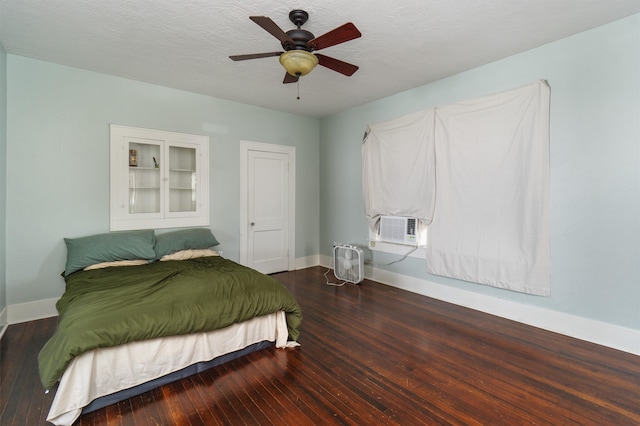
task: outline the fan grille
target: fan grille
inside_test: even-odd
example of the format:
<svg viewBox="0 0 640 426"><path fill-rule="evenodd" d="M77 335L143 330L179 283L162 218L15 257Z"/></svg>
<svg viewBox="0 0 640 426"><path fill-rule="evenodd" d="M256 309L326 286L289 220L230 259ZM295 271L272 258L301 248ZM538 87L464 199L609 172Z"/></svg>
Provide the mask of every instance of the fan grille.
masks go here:
<svg viewBox="0 0 640 426"><path fill-rule="evenodd" d="M333 251L334 274L337 279L357 284L361 282L364 278L363 273L363 252L360 248L352 246L336 244Z"/></svg>

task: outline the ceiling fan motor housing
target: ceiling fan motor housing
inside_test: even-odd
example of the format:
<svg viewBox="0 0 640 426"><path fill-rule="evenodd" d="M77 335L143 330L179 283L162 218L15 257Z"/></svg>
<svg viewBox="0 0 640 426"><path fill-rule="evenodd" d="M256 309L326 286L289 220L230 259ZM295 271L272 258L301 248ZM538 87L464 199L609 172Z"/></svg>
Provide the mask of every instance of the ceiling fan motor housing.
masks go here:
<svg viewBox="0 0 640 426"><path fill-rule="evenodd" d="M306 44L316 37L309 31L299 28L306 23L309 16L307 12L303 10L292 10L289 14L289 20L298 28L287 31L286 34L294 41L295 45L291 46L289 43L283 42L282 45L286 51L293 49L311 51L313 50Z"/></svg>
<svg viewBox="0 0 640 426"><path fill-rule="evenodd" d="M291 50L291 49L312 51L307 45L308 42L316 37L311 32L298 28L296 29L291 29L285 33L291 37L295 43L294 47L287 43L283 42L282 45L285 50Z"/></svg>

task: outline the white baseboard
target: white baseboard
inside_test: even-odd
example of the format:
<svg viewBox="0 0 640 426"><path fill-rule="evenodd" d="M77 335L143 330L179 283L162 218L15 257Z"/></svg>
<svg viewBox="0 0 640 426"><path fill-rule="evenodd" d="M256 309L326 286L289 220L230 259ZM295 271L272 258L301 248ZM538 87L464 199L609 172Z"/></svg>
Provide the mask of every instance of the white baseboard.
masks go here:
<svg viewBox="0 0 640 426"><path fill-rule="evenodd" d="M488 296L448 286L409 276L399 274L376 268L365 266L365 274L366 278L385 284L436 299L490 314L561 334L612 348L640 356L640 330L636 330L557 311ZM327 267L332 264L331 256L321 256L321 265Z"/></svg>
<svg viewBox="0 0 640 426"><path fill-rule="evenodd" d="M50 298L52 299L47 299L36 301L10 305L8 307L8 324L15 324L35 320L57 316L58 313L55 307L55 304L59 298Z"/></svg>
<svg viewBox="0 0 640 426"><path fill-rule="evenodd" d="M0 339L2 338L8 326L7 315L8 308L4 307L0 313Z"/></svg>
<svg viewBox="0 0 640 426"><path fill-rule="evenodd" d="M296 258L295 267L296 270L308 268L314 266L316 266L320 264L320 256L318 255L312 255L314 256L310 256L302 258Z"/></svg>

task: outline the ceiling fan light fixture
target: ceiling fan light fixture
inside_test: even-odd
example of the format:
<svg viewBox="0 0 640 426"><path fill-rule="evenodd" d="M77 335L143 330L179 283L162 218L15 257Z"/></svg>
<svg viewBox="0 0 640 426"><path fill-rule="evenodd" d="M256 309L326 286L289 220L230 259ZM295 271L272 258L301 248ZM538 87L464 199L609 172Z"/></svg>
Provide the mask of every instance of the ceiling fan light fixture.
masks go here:
<svg viewBox="0 0 640 426"><path fill-rule="evenodd" d="M313 53L303 50L290 50L281 54L279 58L280 62L287 72L293 76L302 76L306 75L313 70L313 69L318 63L318 58Z"/></svg>

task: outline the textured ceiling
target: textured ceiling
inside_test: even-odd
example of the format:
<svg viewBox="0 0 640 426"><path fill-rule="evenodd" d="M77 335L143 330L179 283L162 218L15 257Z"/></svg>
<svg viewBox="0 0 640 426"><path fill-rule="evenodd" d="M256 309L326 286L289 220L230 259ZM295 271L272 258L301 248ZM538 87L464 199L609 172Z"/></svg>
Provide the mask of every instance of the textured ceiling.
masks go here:
<svg viewBox="0 0 640 426"><path fill-rule="evenodd" d="M640 0L407 0L388 2L365 0L337 1L270 0L235 2L190 0L0 0L0 41L8 53L175 88L235 101L318 118L452 75L639 12ZM296 100L297 84L282 85L284 72L276 56L234 63L228 55L280 51L279 41L249 19L253 15L269 16L285 31L295 27L287 18L291 9L305 9L311 16L303 28L318 36L347 22L353 22L363 34L361 38L324 49L320 53L358 65L359 70L350 78L320 66L300 80L300 100Z"/></svg>

